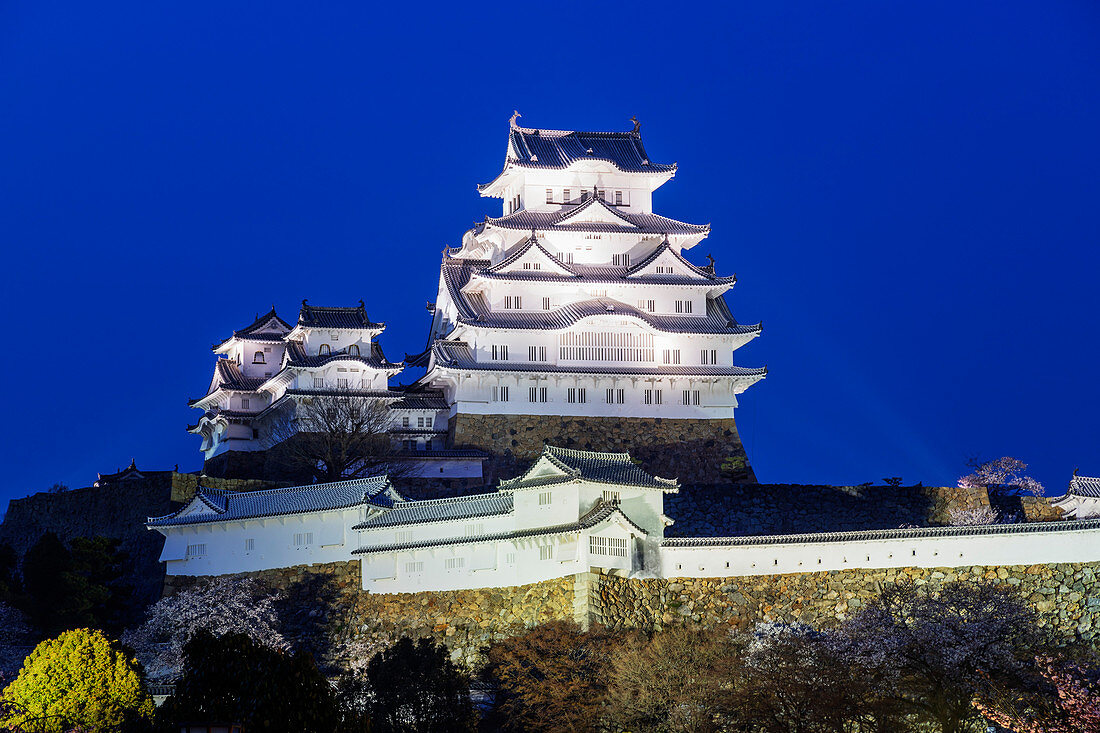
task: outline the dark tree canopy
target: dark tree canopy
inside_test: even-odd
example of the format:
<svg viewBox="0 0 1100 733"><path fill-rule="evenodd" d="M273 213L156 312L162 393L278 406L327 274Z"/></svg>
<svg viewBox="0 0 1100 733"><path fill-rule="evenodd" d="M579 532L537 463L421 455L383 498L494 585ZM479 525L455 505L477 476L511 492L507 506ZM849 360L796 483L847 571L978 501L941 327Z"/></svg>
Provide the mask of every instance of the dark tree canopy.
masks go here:
<svg viewBox="0 0 1100 733"><path fill-rule="evenodd" d="M201 630L186 645L183 677L177 683L175 694L167 700L158 712L158 718L166 727L183 722L240 723L250 732L287 733L336 730L338 718L335 697L328 683L318 670L311 657L305 654L289 655L258 644L242 633L218 637Z"/></svg>
<svg viewBox="0 0 1100 733"><path fill-rule="evenodd" d="M448 658L446 648L428 639L413 640L404 637L371 659L361 677L345 678L340 689L341 706L345 714L344 729L348 731L369 731L376 733L441 733L474 730L476 722L469 695L468 679Z"/></svg>
<svg viewBox="0 0 1100 733"><path fill-rule="evenodd" d="M74 538L68 548L53 532L46 532L26 553L22 566L24 596L22 600L23 609L32 623L46 636L54 636L62 631L81 627L100 628L116 635L128 621L132 608L132 590L124 580L125 555L118 551L118 540L99 537L91 539Z"/></svg>

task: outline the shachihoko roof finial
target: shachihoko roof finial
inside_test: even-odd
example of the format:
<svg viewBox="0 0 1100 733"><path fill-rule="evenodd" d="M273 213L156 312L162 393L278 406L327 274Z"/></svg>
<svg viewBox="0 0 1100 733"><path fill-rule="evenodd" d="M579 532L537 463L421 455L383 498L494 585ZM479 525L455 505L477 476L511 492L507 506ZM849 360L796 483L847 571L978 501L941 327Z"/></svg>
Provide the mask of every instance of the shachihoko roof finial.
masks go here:
<svg viewBox="0 0 1100 733"><path fill-rule="evenodd" d="M713 271L715 264L715 258L709 253L705 256L712 271Z"/></svg>
<svg viewBox="0 0 1100 733"><path fill-rule="evenodd" d="M303 298L302 301L302 305L303 307L307 305L307 299Z"/></svg>
<svg viewBox="0 0 1100 733"><path fill-rule="evenodd" d="M511 128L517 128L517 120L521 115L518 110L514 110L509 122Z"/></svg>
<svg viewBox="0 0 1100 733"><path fill-rule="evenodd" d="M635 134L640 134L640 123L635 115L630 118L634 125L633 132Z"/></svg>
<svg viewBox="0 0 1100 733"><path fill-rule="evenodd" d="M358 300L359 305L360 309L366 310L365 309L365 304L363 299Z"/></svg>

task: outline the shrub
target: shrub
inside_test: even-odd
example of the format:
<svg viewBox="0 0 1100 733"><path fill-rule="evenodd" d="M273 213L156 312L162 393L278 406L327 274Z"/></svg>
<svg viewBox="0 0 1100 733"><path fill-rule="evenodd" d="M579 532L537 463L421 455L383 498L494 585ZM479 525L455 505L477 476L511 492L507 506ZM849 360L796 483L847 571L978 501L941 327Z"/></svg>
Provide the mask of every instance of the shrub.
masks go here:
<svg viewBox="0 0 1100 733"><path fill-rule="evenodd" d="M24 727L33 723L35 730L58 732L77 726L92 730L110 730L150 718L154 704L143 685L137 664L99 630L78 629L64 632L56 638L40 643L26 660L18 676L3 692L3 699L17 711L3 722L9 725Z"/></svg>

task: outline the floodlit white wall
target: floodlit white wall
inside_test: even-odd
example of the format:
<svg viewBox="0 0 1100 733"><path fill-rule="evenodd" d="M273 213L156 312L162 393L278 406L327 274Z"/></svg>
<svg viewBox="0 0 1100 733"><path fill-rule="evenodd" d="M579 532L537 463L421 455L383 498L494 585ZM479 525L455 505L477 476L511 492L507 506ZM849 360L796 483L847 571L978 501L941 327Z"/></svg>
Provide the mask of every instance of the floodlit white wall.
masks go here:
<svg viewBox="0 0 1100 733"><path fill-rule="evenodd" d="M1100 521L1094 528L1080 530L1029 532L858 540L691 547L663 546L660 552L663 577L718 577L813 572L859 568L942 567L1022 565L1053 563L1092 562L1100 560Z"/></svg>
<svg viewBox="0 0 1100 733"><path fill-rule="evenodd" d="M160 560L166 562L166 574L200 576L229 574L295 566L348 560L355 545L355 533L350 528L359 521L359 510L346 510L231 522L210 522L191 526L162 528L166 533L165 543Z"/></svg>

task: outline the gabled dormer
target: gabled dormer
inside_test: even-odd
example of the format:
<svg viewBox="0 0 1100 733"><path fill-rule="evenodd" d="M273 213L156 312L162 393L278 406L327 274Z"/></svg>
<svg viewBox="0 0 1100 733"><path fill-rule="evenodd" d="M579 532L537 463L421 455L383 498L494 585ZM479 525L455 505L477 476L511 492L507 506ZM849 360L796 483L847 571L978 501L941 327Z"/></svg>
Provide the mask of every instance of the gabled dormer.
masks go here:
<svg viewBox="0 0 1100 733"><path fill-rule="evenodd" d="M573 272L545 249L538 240L536 234L532 231L532 235L498 263L486 269L486 272L493 274L524 273L534 273L539 272L563 276L575 276Z"/></svg>
<svg viewBox="0 0 1100 733"><path fill-rule="evenodd" d="M570 212L563 215L558 223L562 225L601 224L635 230L639 229L638 225L600 198L593 197Z"/></svg>
<svg viewBox="0 0 1100 733"><path fill-rule="evenodd" d="M258 316L253 323L240 330L235 330L230 337L212 347L213 353L230 355L235 361L246 349L242 342L259 343L273 343L282 341L291 330L291 326L277 315L273 305L271 310L262 316Z"/></svg>
<svg viewBox="0 0 1100 733"><path fill-rule="evenodd" d="M714 274L713 265L706 268L699 267L689 262L677 251L671 245L667 237L652 253L629 269L626 274L626 278L652 278L685 279L732 285L736 280L736 276L721 277Z"/></svg>

